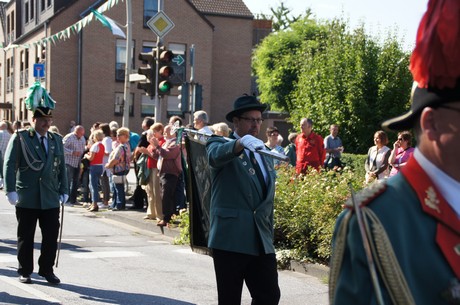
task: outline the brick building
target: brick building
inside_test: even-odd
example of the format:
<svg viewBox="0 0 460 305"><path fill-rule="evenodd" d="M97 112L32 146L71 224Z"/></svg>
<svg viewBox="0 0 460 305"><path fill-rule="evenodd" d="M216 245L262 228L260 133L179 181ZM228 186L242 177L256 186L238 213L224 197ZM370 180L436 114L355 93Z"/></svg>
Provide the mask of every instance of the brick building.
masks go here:
<svg viewBox="0 0 460 305"><path fill-rule="evenodd" d="M71 31L67 37L57 37L56 41L43 43L43 39L56 35L90 14L90 8L96 9L106 2L98 0L12 0L7 3L1 3L0 17L2 22L1 38L4 52L0 56L0 115L1 119L31 121L31 113L25 109L24 101L29 87L34 83L33 68L35 63L45 63L45 77L40 81L57 102L54 118L54 122L63 134L67 133L69 122L73 120L88 128L96 121L107 122L114 120L122 124L126 41L121 37L115 36L98 21L94 19L79 31ZM225 121L225 114L231 109L234 98L243 93L253 93L250 65L254 34L253 16L242 0L164 0L163 10L176 26L163 38L163 44L186 61L176 68L175 82L190 81L189 53L191 45L195 46L194 80L203 86L202 108L209 113L212 122ZM157 0L132 0L132 29L133 51L132 71L136 71L143 64L136 58L140 52L145 52L156 46L156 36L144 23L157 13ZM136 83L131 83L130 89L132 101L128 127L139 133L143 116L154 116L153 101L137 88ZM164 122L170 115L179 113L177 85L161 103L161 117ZM121 24L126 24L126 0L110 0L113 6L102 13ZM190 116L186 115L187 123Z"/></svg>

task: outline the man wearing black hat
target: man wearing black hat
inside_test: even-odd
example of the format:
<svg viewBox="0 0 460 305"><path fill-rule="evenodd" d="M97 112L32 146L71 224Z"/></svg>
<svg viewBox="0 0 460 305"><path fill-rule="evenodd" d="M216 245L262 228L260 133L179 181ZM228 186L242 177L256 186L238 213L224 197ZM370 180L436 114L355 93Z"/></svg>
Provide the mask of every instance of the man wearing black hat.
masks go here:
<svg viewBox="0 0 460 305"><path fill-rule="evenodd" d="M278 304L280 296L278 284L277 266L273 241L273 206L275 187L275 172L271 162L267 162L257 151L265 148L264 143L256 137L259 133L262 121L262 112L266 109L266 105L262 104L253 96L241 96L234 103L234 109L226 115L226 119L234 124L234 131L230 136L234 141L227 141L221 137L214 136L209 139L206 146L208 160L211 170L212 184L208 246L212 250L218 290L218 304L240 304L243 281L245 281L253 299L252 304L262 304L267 305Z"/></svg>
<svg viewBox="0 0 460 305"><path fill-rule="evenodd" d="M52 122L51 108L37 107L34 112L33 118L34 128L16 132L12 137L6 150L4 167L6 195L10 203L16 206L16 216L18 223L18 243L17 256L19 264L18 272L20 276L19 281L23 283L31 283L31 276L34 266L33 257L35 228L38 220L42 232L41 252L39 259L39 274L52 284L57 284L61 281L54 275L53 268L56 256L59 227L60 202L65 203L68 198L68 186L64 155L63 140L61 136L48 130Z"/></svg>
<svg viewBox="0 0 460 305"><path fill-rule="evenodd" d="M460 181L460 65L459 23L460 2L430 0L427 12L423 18L418 31L416 47L412 55L410 67L415 80L410 112L385 122L381 125L388 130L403 130L414 128L418 144L413 156L397 175L385 181L376 183L357 196L354 205L361 206L353 212L351 208L340 215L335 229L330 274L330 304L460 304L460 203L459 199Z"/></svg>

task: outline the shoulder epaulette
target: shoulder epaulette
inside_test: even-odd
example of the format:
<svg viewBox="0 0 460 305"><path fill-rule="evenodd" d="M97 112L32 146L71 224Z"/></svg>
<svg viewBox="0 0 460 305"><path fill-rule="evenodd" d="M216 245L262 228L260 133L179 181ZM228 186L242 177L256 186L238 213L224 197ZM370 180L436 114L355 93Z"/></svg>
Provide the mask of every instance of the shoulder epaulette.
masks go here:
<svg viewBox="0 0 460 305"><path fill-rule="evenodd" d="M355 199L356 203L361 207L368 205L371 202L385 191L387 187L387 184L386 179L382 179L384 180L378 180L373 183L364 189L355 194ZM353 203L351 197L345 202L345 207L351 209L353 208Z"/></svg>

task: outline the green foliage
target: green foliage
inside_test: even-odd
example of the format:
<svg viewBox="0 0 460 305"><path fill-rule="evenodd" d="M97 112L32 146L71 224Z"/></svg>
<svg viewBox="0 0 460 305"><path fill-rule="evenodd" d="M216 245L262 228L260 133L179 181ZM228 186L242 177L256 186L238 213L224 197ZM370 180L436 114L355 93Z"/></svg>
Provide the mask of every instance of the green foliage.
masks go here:
<svg viewBox="0 0 460 305"><path fill-rule="evenodd" d="M367 158L367 154L362 154L360 155L356 154L342 153L341 160L342 163L353 172L356 177L354 179L358 179L363 178L360 180L364 181L365 177L365 166L364 166L366 158Z"/></svg>
<svg viewBox="0 0 460 305"><path fill-rule="evenodd" d="M319 173L313 171L304 176L296 177L293 169L288 167L278 169L278 175L275 202L275 246L279 249L292 249L291 255L297 259L324 263L328 262L331 252L331 242L336 218L342 210L342 206L350 195L349 182L356 189L362 188L362 179L356 175L347 167L338 172L332 171L323 171Z"/></svg>
<svg viewBox="0 0 460 305"><path fill-rule="evenodd" d="M292 29L288 31L283 31L267 36L256 50L253 57L253 68L258 78L259 89L261 92L261 99L265 102L269 102L273 109L285 110L290 109L294 106L289 99L290 93L294 90L300 73L298 63L301 62L300 56L302 56L300 51L304 41L315 41L315 37L321 36L321 27L317 26L315 21L306 17L292 24Z"/></svg>
<svg viewBox="0 0 460 305"><path fill-rule="evenodd" d="M173 216L172 220L176 223L176 222L179 223L180 232L179 236L175 238L173 243L177 245L190 245L190 234L189 230L190 226L190 222L189 211L182 213L179 215Z"/></svg>
<svg viewBox="0 0 460 305"><path fill-rule="evenodd" d="M290 121L296 126L303 116L314 119L316 131L320 134L327 135L330 124L335 123L340 125L340 136L349 153L365 153L372 144L373 133L380 129L380 123L385 119L401 114L408 109L412 78L408 69L409 54L403 51L401 45L394 36L389 35L382 44L365 33L364 24L350 32L347 22L338 19L321 23L307 17L291 24L290 30L276 32L266 37L254 52L253 69L258 81L261 100L274 108L290 113Z"/></svg>

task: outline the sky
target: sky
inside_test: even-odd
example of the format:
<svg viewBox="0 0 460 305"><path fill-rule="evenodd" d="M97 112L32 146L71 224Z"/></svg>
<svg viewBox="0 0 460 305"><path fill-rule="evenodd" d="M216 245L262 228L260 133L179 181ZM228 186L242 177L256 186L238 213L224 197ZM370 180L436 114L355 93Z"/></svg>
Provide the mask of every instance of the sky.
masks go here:
<svg viewBox="0 0 460 305"><path fill-rule="evenodd" d="M428 0L283 0L284 6L291 10L293 16L303 15L307 8L311 9L316 18L321 19L332 19L336 17L342 17L347 20L352 28L361 23L365 23L365 28L369 34L384 37L388 30L397 30L398 36L403 43L404 48L409 51L413 49L418 26L427 6ZM244 2L254 15L262 13L267 14L271 14L270 8L276 8L280 6L281 0L243 0Z"/></svg>

